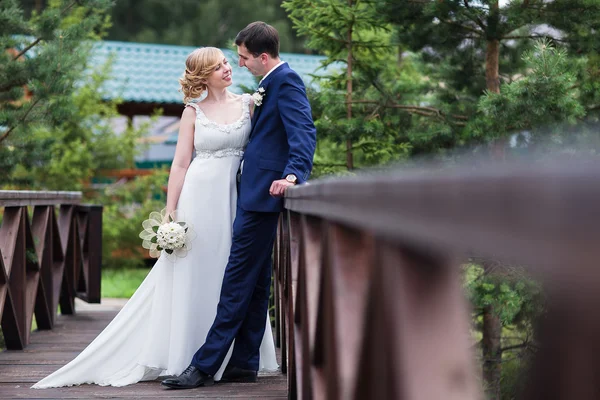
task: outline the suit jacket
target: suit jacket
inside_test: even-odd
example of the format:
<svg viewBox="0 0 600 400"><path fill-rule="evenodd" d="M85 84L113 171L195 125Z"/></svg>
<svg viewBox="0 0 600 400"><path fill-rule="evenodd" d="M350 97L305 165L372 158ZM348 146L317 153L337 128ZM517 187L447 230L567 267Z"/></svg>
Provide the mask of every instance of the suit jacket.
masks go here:
<svg viewBox="0 0 600 400"><path fill-rule="evenodd" d="M308 179L311 172L316 144L316 131L312 118L311 108L308 101L304 84L299 75L284 63L268 75L260 85L264 90L262 104L255 106L250 137L244 156L244 163L240 182L238 202L243 210L259 212L278 212L283 210L283 199L270 196L269 189L273 181L284 178L289 174L294 174L298 179L297 183L303 183Z"/></svg>

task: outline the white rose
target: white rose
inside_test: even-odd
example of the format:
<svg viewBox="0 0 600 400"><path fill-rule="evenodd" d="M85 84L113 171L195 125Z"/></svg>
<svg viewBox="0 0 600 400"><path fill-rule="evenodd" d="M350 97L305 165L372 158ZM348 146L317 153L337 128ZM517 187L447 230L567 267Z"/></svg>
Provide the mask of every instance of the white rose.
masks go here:
<svg viewBox="0 0 600 400"><path fill-rule="evenodd" d="M260 106L262 104L263 96L259 93L254 93L252 96L253 101L256 106Z"/></svg>

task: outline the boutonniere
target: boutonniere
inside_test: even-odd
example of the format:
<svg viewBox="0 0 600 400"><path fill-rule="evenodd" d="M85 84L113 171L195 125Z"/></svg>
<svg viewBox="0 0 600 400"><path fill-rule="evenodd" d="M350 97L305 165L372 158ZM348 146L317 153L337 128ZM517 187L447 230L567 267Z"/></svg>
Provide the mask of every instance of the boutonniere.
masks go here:
<svg viewBox="0 0 600 400"><path fill-rule="evenodd" d="M255 106L261 106L265 93L265 89L263 87L259 87L252 95L252 99L253 99Z"/></svg>

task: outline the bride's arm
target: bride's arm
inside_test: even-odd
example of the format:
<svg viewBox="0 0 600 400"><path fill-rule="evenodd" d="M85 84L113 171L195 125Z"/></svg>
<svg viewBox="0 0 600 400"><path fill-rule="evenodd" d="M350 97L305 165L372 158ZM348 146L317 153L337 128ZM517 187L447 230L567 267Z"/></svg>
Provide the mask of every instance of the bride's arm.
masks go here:
<svg viewBox="0 0 600 400"><path fill-rule="evenodd" d="M175 154L171 167L168 182L166 210L168 214L176 209L187 170L190 164L194 145L194 128L196 116L195 110L191 107L186 107L183 112L181 120Z"/></svg>

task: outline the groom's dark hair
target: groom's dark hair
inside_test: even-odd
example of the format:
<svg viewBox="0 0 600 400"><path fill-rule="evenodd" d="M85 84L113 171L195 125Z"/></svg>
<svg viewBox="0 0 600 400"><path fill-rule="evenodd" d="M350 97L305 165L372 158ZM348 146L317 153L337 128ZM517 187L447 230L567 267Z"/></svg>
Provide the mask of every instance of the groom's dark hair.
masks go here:
<svg viewBox="0 0 600 400"><path fill-rule="evenodd" d="M235 39L235 43L237 46L244 45L253 56L256 57L265 52L275 59L279 56L279 35L277 30L273 27L261 21L257 21L251 23L238 33Z"/></svg>

